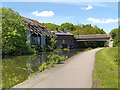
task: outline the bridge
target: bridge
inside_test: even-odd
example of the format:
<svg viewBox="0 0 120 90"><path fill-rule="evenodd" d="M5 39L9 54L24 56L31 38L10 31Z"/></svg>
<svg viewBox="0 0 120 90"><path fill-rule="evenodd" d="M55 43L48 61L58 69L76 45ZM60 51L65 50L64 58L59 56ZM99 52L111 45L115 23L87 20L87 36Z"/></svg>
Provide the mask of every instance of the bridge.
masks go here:
<svg viewBox="0 0 120 90"><path fill-rule="evenodd" d="M77 42L78 41L105 41L110 39L110 35L102 34L91 34L89 35L76 35L74 36Z"/></svg>
<svg viewBox="0 0 120 90"><path fill-rule="evenodd" d="M75 46L76 48L80 48L89 47L87 42L91 42L92 41L98 43L98 46L103 47L104 46L104 42L109 41L108 45L110 46L111 40L111 39L110 35L104 34L90 34L88 35L76 35L74 36L75 40ZM93 46L94 44L93 45L91 44L90 46ZM103 42L103 44L100 43ZM86 43L87 43L87 44L86 45ZM99 45L100 44L102 45ZM95 46L94 45L94 47L95 47Z"/></svg>

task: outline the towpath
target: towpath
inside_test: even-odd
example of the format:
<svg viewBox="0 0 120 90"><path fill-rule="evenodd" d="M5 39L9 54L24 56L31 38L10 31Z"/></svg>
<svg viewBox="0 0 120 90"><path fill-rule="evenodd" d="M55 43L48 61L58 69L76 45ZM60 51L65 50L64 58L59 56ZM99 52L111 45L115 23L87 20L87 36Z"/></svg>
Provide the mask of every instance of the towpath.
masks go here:
<svg viewBox="0 0 120 90"><path fill-rule="evenodd" d="M92 80L92 76L94 67L95 55L98 50L102 49L103 48L99 48L95 49L83 52L74 56L69 59L63 64L56 65L56 66L44 71L41 73L37 75L32 78L27 80L22 83L15 86L12 88L92 88L92 84L93 84Z"/></svg>

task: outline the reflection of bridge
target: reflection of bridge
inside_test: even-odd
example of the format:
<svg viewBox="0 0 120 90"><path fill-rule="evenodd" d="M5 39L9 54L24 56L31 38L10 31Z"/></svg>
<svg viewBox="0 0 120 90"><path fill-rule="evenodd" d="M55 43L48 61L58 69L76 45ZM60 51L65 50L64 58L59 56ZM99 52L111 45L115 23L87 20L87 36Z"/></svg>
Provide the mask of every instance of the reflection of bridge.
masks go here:
<svg viewBox="0 0 120 90"><path fill-rule="evenodd" d="M110 42L110 35L102 34L92 34L88 35L77 35L73 36L75 37L76 45L75 43L76 47L80 47L85 46L84 43L90 41L103 42L109 40L109 44Z"/></svg>

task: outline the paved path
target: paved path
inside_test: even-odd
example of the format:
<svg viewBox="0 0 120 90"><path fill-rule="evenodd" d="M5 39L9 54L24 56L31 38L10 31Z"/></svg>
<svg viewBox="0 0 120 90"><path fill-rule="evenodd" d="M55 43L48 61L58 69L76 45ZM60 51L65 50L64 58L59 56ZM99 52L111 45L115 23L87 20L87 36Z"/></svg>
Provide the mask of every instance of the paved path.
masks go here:
<svg viewBox="0 0 120 90"><path fill-rule="evenodd" d="M101 48L96 48L98 49L94 49L89 51L84 52L74 56L65 62L65 64L56 65L56 67L46 70L45 71L30 79L26 81L25 82L15 86L14 88L92 88L92 83L93 85L92 79L92 75L94 67L94 65L95 55L98 50L103 49Z"/></svg>

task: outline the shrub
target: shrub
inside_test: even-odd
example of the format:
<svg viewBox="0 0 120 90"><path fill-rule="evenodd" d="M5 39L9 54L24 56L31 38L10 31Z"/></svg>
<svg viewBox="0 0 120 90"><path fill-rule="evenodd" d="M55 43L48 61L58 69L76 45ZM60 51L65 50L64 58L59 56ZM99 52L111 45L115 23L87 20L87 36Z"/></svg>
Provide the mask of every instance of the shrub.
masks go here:
<svg viewBox="0 0 120 90"><path fill-rule="evenodd" d="M45 63L44 61L39 68L39 72L41 72L48 68L52 67L57 64L61 64L60 63L68 58L68 56L64 57L65 56L60 56L57 54L58 55L53 54L52 55L48 55L47 58L48 59Z"/></svg>
<svg viewBox="0 0 120 90"><path fill-rule="evenodd" d="M26 33L27 27L26 27L22 18L18 13L13 11L12 9L8 8L9 9L3 8L1 8L2 12L2 50L3 54L10 54L15 55L22 54L28 47L26 41L27 43L27 35Z"/></svg>
<svg viewBox="0 0 120 90"><path fill-rule="evenodd" d="M56 43L57 41L56 40L52 38L51 40L50 38L48 45L46 49L48 51L53 51L56 47Z"/></svg>
<svg viewBox="0 0 120 90"><path fill-rule="evenodd" d="M118 44L120 41L120 39L117 37L115 37L113 41L113 47L119 46L118 45Z"/></svg>
<svg viewBox="0 0 120 90"><path fill-rule="evenodd" d="M48 68L47 63L45 62L43 62L39 68L39 72L41 72Z"/></svg>

